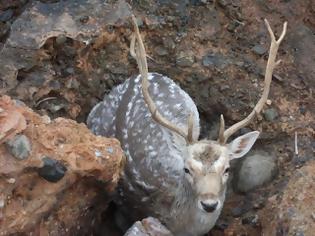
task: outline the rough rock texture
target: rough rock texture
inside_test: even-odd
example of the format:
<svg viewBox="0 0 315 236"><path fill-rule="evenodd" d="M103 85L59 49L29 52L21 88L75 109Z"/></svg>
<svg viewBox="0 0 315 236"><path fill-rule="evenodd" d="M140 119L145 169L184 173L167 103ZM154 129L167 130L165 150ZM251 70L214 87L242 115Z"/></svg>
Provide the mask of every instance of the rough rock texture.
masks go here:
<svg viewBox="0 0 315 236"><path fill-rule="evenodd" d="M173 234L164 226L161 223L158 219L150 217L149 217L139 221L135 222L130 229L126 232L124 236L172 236Z"/></svg>
<svg viewBox="0 0 315 236"><path fill-rule="evenodd" d="M296 170L286 187L284 189L283 193L276 198L270 198L269 203L262 213L263 217L262 224L269 227L263 227L263 235L302 235L309 236L314 235L315 229L315 175L314 177L315 169L315 161L312 161L300 169Z"/></svg>
<svg viewBox="0 0 315 236"><path fill-rule="evenodd" d="M46 236L48 232L52 235L69 235L92 232L101 218L101 213L106 208L106 204L110 198L109 194L113 191L118 181L122 166L123 155L117 140L94 136L84 125L67 119L59 118L52 121L47 117L42 117L36 114L24 105L18 104L6 96L1 96L0 101L1 137L0 156L0 235L5 235L21 233L34 233ZM30 153L26 156L23 148L15 150L24 154L25 159L18 159L13 156L7 144L14 140L17 129L30 143ZM16 122L11 122L17 120L23 123L22 127Z"/></svg>

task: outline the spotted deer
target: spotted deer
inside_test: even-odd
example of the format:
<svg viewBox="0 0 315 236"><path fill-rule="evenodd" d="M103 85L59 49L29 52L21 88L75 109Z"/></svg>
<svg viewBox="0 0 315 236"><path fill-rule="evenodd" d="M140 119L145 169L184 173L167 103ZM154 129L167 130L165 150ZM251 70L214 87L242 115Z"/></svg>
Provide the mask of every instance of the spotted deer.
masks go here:
<svg viewBox="0 0 315 236"><path fill-rule="evenodd" d="M135 220L139 217L153 216L157 218L163 223L176 235L192 236L205 234L213 227L220 214L225 198L227 181L229 174L230 160L243 157L252 147L259 135L259 131L253 131L236 138L228 143L229 137L243 127L247 126L262 109L268 97L273 70L281 62L275 60L278 48L286 33L287 23L284 23L282 33L277 41L267 19L265 22L271 38L271 43L264 81L264 89L260 99L251 113L244 119L225 130L224 119L222 115L219 132L219 138L215 140L198 140L200 128L197 107L188 94L184 91L169 78L157 73L148 73L145 49L134 17L133 16L134 32L130 47L130 53L137 61L140 73L137 77L128 79L122 84L113 89L104 99L92 109L87 120L88 127L97 135L118 138L126 155L126 164L119 189L120 197L119 204L123 213Z"/></svg>

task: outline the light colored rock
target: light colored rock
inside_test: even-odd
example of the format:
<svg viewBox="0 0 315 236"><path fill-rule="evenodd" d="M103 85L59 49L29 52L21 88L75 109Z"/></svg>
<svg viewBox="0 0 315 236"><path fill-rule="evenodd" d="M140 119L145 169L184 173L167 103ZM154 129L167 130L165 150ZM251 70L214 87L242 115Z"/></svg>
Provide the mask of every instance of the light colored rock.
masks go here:
<svg viewBox="0 0 315 236"><path fill-rule="evenodd" d="M237 169L236 174L236 178L234 181L234 189L240 192L247 192L265 184L272 180L275 175L277 171L276 157L265 152L260 151L249 155L245 157L245 158Z"/></svg>
<svg viewBox="0 0 315 236"><path fill-rule="evenodd" d="M7 142L7 147L9 151L15 158L19 160L23 160L27 158L29 155L31 151L31 145L29 139L24 135L16 135L14 138Z"/></svg>
<svg viewBox="0 0 315 236"><path fill-rule="evenodd" d="M149 217L142 220L143 221L138 221L133 224L130 229L126 232L124 236L173 236L173 234L163 225L161 223L158 219L151 217Z"/></svg>

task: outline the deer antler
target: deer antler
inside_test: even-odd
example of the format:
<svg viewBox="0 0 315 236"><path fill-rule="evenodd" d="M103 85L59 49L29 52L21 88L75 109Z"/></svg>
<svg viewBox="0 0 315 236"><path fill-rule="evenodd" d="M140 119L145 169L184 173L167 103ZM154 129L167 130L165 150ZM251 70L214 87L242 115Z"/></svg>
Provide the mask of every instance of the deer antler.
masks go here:
<svg viewBox="0 0 315 236"><path fill-rule="evenodd" d="M165 127L175 132L184 138L188 144L189 143L193 142L193 134L192 136L193 128L193 120L192 114L189 115L188 120L188 130L186 131L177 126L171 122L161 115L156 106L149 93L148 88L149 84L148 79L148 68L147 64L145 48L140 34L136 19L134 15L132 15L132 19L135 31L132 37L130 45L130 54L136 59L138 66L142 79L142 91L144 99L152 116L153 120ZM137 42L137 47L136 45Z"/></svg>
<svg viewBox="0 0 315 236"><path fill-rule="evenodd" d="M287 27L287 22L284 23L283 28L281 35L277 41L275 36L270 26L268 20L264 19L266 26L271 38L271 43L270 47L268 60L266 68L265 76L264 81L264 89L261 97L251 113L247 117L241 121L233 125L224 131L224 119L222 114L221 117L221 121L218 141L222 144L225 144L229 137L237 131L242 128L248 125L252 121L255 116L260 113L263 107L267 100L270 89L270 85L272 80L272 76L274 68L281 62L280 60L276 61L276 57L279 46L283 39L286 33Z"/></svg>

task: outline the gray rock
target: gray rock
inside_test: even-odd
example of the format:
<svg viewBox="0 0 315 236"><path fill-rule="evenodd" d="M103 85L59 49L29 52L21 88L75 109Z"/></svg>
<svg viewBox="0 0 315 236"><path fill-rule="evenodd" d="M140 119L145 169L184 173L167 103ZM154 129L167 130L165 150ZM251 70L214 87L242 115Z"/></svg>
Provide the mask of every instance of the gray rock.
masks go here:
<svg viewBox="0 0 315 236"><path fill-rule="evenodd" d="M254 153L245 157L245 158L240 164L236 170L235 178L233 182L234 186L234 189L240 192L247 192L261 186L266 183L270 182L274 177L276 175L277 171L276 157L265 152L259 151Z"/></svg>
<svg viewBox="0 0 315 236"><path fill-rule="evenodd" d="M264 118L268 121L273 121L278 117L278 113L276 109L272 108L268 109L267 108L264 112Z"/></svg>
<svg viewBox="0 0 315 236"><path fill-rule="evenodd" d="M173 234L163 225L161 223L158 219L151 217L149 217L142 220L143 221L138 221L133 224L130 229L126 232L124 236L172 236Z"/></svg>
<svg viewBox="0 0 315 236"><path fill-rule="evenodd" d="M188 51L186 52L182 51L177 55L176 60L176 64L181 67L188 67L192 65L195 61L195 59L194 55L192 51Z"/></svg>
<svg viewBox="0 0 315 236"><path fill-rule="evenodd" d="M24 135L16 135L13 139L7 142L6 145L8 150L15 158L19 160L23 160L27 158L29 155L31 151L31 145L29 139Z"/></svg>
<svg viewBox="0 0 315 236"><path fill-rule="evenodd" d="M260 56L265 54L267 52L267 48L262 45L259 44L255 45L252 49L252 50L255 54L260 55Z"/></svg>
<svg viewBox="0 0 315 236"><path fill-rule="evenodd" d="M158 46L155 48L155 52L160 56L164 56L169 54L168 53L167 49L162 46Z"/></svg>
<svg viewBox="0 0 315 236"><path fill-rule="evenodd" d="M225 57L224 55L216 53L217 54L211 53L209 53L202 58L202 62L203 66L208 67L215 67L221 69L223 69L230 64L231 64L231 60L230 59Z"/></svg>
<svg viewBox="0 0 315 236"><path fill-rule="evenodd" d="M67 37L64 35L60 35L56 37L56 44L60 46L61 45L62 45L67 41Z"/></svg>

